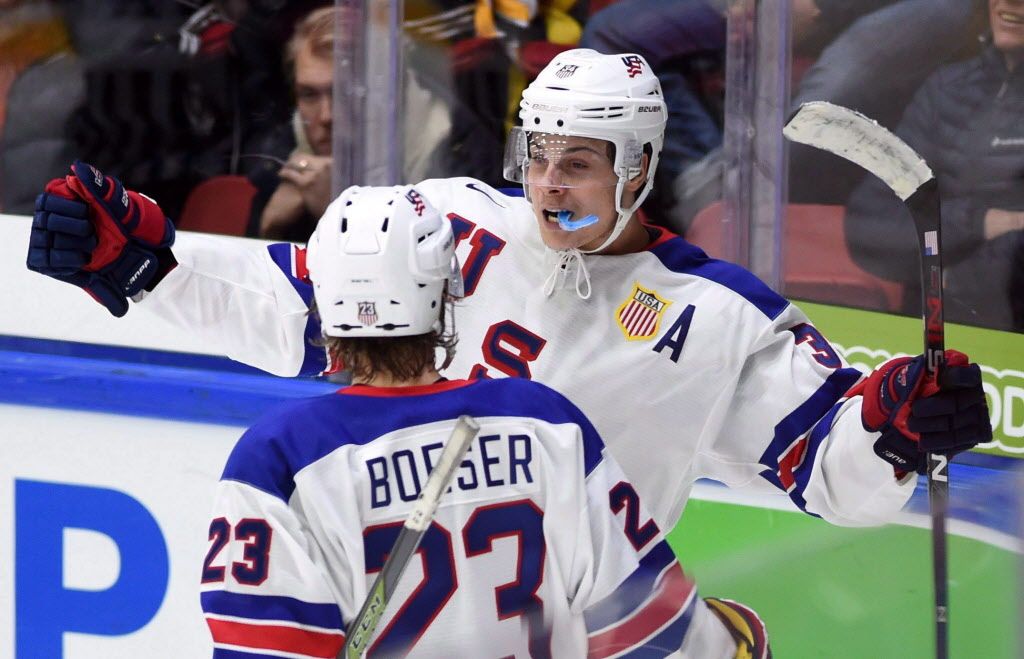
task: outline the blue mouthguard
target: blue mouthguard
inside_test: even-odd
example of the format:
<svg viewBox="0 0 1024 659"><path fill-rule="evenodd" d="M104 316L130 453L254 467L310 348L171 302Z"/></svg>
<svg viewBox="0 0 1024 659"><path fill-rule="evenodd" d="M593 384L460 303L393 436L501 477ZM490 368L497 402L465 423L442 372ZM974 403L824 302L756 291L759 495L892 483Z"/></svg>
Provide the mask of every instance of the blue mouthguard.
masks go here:
<svg viewBox="0 0 1024 659"><path fill-rule="evenodd" d="M563 230L570 231L575 231L594 224L598 222L598 216L591 214L577 220L572 220L572 211L560 210L558 213L558 224Z"/></svg>

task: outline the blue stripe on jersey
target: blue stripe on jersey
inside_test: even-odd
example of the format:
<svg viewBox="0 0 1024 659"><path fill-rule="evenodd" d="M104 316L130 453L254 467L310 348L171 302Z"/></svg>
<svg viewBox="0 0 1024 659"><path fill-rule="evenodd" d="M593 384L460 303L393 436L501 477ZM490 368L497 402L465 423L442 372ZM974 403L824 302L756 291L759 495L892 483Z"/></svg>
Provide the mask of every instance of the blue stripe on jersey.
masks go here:
<svg viewBox="0 0 1024 659"><path fill-rule="evenodd" d="M738 265L708 257L701 249L679 237L674 237L658 244L649 250L653 254L661 261L663 265L674 272L696 276L715 282L739 294L770 319L776 319L790 303L750 272Z"/></svg>
<svg viewBox="0 0 1024 659"><path fill-rule="evenodd" d="M828 434L834 419L843 403L839 401L831 409L814 427L809 435L803 463L794 471L795 485L789 493L790 498L802 511L816 517L821 516L806 510L806 501L803 496L813 471L813 467L817 454L824 439Z"/></svg>
<svg viewBox="0 0 1024 659"><path fill-rule="evenodd" d="M346 396L336 394L289 403L263 418L245 433L228 459L221 479L240 481L287 501L294 490L294 474L346 444L364 445L383 435L405 428L454 419L463 414L481 418L497 416L533 418L553 424L574 423L582 429L585 474L589 474L600 462L604 445L597 432L581 411L557 392L537 382L516 378L472 381L465 386L426 394L392 397L362 396L348 388Z"/></svg>
<svg viewBox="0 0 1024 659"><path fill-rule="evenodd" d="M275 264L287 278L296 292L308 307L312 305L314 295L312 286L308 283L299 279L292 275L292 260L295 246L287 243L278 243L267 246L269 255ZM316 375L323 371L327 364L326 356L323 347L313 346L312 341L321 337L321 331L318 317L314 314L310 314L307 319L306 327L304 333L304 342L305 352L303 362L300 368L299 375Z"/></svg>
<svg viewBox="0 0 1024 659"><path fill-rule="evenodd" d="M292 621L301 624L336 630L344 630L341 613L337 603L311 603L289 597L247 594L243 594L217 590L202 592L200 598L202 608L205 613L216 614L258 620Z"/></svg>
<svg viewBox="0 0 1024 659"><path fill-rule="evenodd" d="M226 649L214 648L212 659L266 659L270 656L277 657L281 655L269 655L260 653Z"/></svg>
<svg viewBox="0 0 1024 659"><path fill-rule="evenodd" d="M775 433L772 441L758 460L768 469L760 474L777 487L786 490L779 481L776 473L779 467L778 459L794 441L809 431L817 421L827 414L832 407L862 376L861 372L852 368L843 368L832 372L820 388L803 403L775 426Z"/></svg>
<svg viewBox="0 0 1024 659"><path fill-rule="evenodd" d="M651 596L658 578L665 569L675 562L676 556L666 541L659 541L640 562L638 568L624 580L613 593L587 608L584 613L586 628L593 633L630 616Z"/></svg>
<svg viewBox="0 0 1024 659"><path fill-rule="evenodd" d="M695 608L693 601L680 616L653 637L644 642L643 646L621 655L617 655L617 659L662 659L667 655L681 648L693 618Z"/></svg>

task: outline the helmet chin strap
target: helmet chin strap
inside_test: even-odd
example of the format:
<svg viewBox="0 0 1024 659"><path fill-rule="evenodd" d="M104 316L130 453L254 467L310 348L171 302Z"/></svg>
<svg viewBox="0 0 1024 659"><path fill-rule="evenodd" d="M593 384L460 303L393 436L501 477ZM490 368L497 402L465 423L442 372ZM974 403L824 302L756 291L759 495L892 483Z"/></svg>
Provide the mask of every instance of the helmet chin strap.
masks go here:
<svg viewBox="0 0 1024 659"><path fill-rule="evenodd" d="M596 248L588 250L579 250L585 254L591 254L598 253L608 247L619 237L626 227L629 220L646 195L638 195L632 206L624 209L621 202L623 189L626 181L624 178L620 177L617 185L615 194L616 201L617 219L606 239Z"/></svg>

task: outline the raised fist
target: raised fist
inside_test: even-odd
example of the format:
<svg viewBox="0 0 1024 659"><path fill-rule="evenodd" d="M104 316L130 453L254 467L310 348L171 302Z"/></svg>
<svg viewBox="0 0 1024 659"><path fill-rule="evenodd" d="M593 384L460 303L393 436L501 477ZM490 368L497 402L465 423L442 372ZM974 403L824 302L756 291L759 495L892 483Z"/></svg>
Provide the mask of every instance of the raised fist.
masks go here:
<svg viewBox="0 0 1024 659"><path fill-rule="evenodd" d="M37 198L27 261L29 269L81 287L116 316L123 316L128 310L128 298L143 290L175 264L169 249L174 240L174 226L155 202L139 193L125 189L117 179L104 175L92 166L75 160L67 177L51 180Z"/></svg>

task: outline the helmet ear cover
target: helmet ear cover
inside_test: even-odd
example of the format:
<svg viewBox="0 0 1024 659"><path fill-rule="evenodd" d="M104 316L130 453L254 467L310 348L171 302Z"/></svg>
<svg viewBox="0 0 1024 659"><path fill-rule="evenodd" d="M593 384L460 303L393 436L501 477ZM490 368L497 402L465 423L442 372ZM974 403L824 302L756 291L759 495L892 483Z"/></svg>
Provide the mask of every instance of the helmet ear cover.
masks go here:
<svg viewBox="0 0 1024 659"><path fill-rule="evenodd" d="M441 330L440 321L446 286L452 293L461 295L461 274L454 252L454 238L451 227L413 186L371 188L353 186L345 191L329 206L308 243L307 262L323 334L338 337L370 337L411 336Z"/></svg>

